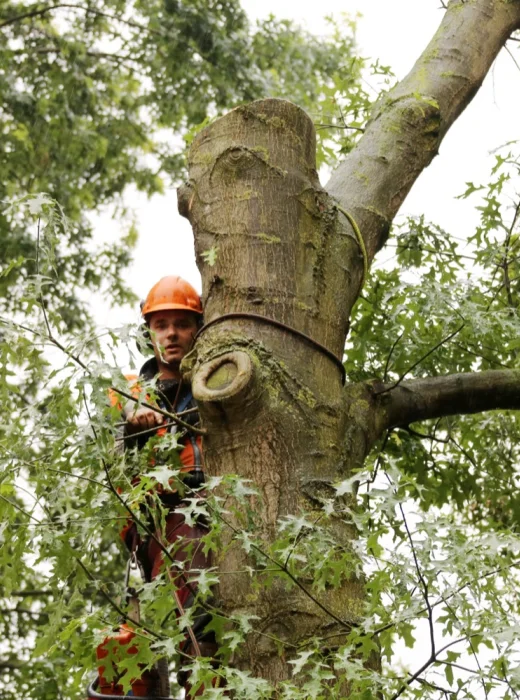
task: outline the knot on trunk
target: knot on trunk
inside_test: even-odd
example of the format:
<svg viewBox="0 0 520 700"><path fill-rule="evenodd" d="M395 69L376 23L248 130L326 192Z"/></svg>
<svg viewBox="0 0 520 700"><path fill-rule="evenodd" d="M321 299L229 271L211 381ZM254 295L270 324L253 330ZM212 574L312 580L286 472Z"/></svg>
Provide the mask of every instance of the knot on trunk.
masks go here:
<svg viewBox="0 0 520 700"><path fill-rule="evenodd" d="M247 352L236 350L224 354L206 361L201 364L194 373L192 384L193 397L199 402L241 403L251 387L253 376L253 364Z"/></svg>

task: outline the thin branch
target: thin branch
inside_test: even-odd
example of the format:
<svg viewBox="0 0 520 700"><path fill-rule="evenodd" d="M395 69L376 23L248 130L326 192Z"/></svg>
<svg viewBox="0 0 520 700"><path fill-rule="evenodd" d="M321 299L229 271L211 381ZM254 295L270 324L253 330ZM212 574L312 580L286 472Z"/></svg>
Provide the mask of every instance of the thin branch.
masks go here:
<svg viewBox="0 0 520 700"><path fill-rule="evenodd" d="M447 601L443 601L447 609L458 623L460 626L461 631L466 637L472 653L480 673L483 672L478 658L477 652L474 647L471 639L468 635L462 624L459 619L457 613ZM481 679L481 683L483 688L486 700L488 700L489 696L485 683L483 679Z"/></svg>
<svg viewBox="0 0 520 700"><path fill-rule="evenodd" d="M157 639L162 640L163 636L155 632L141 623L136 621L128 616L126 612L110 597L104 588L104 585L99 585L95 577L88 569L79 557L76 557L76 561L90 580L95 584L97 589L109 604L124 620L133 623L131 624L145 631L150 635Z"/></svg>
<svg viewBox="0 0 520 700"><path fill-rule="evenodd" d="M423 356L407 369L399 379L395 383L388 387L387 387L380 391L375 391L375 396L380 395L391 391L398 387L405 378L409 374L419 365L440 347L449 341L463 329L466 323L462 323L460 327L441 340Z"/></svg>
<svg viewBox="0 0 520 700"><path fill-rule="evenodd" d="M383 376L383 381L385 382L387 381L387 377L389 366L390 360L395 349L397 345L404 335L404 331L402 331L392 345L386 360L385 365Z"/></svg>
<svg viewBox="0 0 520 700"><path fill-rule="evenodd" d="M418 246L410 244L390 243L386 243L384 248L394 248L404 250L418 250L440 256L448 256L457 259L464 259L471 260L473 263L476 259L476 257L458 253L448 250L437 250L423 246Z"/></svg>
<svg viewBox="0 0 520 700"><path fill-rule="evenodd" d="M441 653L449 648L467 640L464 638L460 638L462 639L455 640L447 644L438 651L434 660L426 662L417 672L413 673L407 681L403 685L398 692L393 695L389 700L395 700L403 694L410 685L419 680L419 678L428 667L433 664L437 662L436 659ZM473 634L472 637L478 636L477 634Z"/></svg>
<svg viewBox="0 0 520 700"><path fill-rule="evenodd" d="M151 29L145 25L138 23L134 21L125 19L117 15L112 14L100 11L90 7L67 3L58 3L47 7L31 10L27 12L8 19L0 24L0 29L7 26L23 20L44 15L56 9L69 9L82 11L88 14L93 14L97 16L117 21L128 26L159 36L165 36L162 32Z"/></svg>
<svg viewBox="0 0 520 700"><path fill-rule="evenodd" d="M352 130L364 133L365 129L361 127L353 126L349 125L327 124L316 124L315 126L316 130L319 130L327 128L341 129Z"/></svg>
<svg viewBox="0 0 520 700"><path fill-rule="evenodd" d="M432 609L446 602L467 588L484 579L501 573L507 570L520 567L520 561L501 567L497 567L472 580L460 585L458 588L447 596L441 597L431 605ZM372 636L376 636L396 626L397 622L390 622L375 630L372 634ZM427 611L426 607L416 612L409 618L400 619L399 622L404 622L415 619L419 615Z"/></svg>
<svg viewBox="0 0 520 700"><path fill-rule="evenodd" d="M78 355L69 350L50 332L46 336L42 333L20 323L9 321L0 317L0 323L8 326L15 325L16 327L29 332L43 339L46 339L65 354L91 377L91 372L87 365L81 359ZM207 431L201 428L195 427L179 418L178 414L166 411L157 406L147 402L143 401L129 393L114 386L110 386L110 390L127 399L142 406L149 408L162 415L169 418L188 430L200 435L206 435Z"/></svg>
<svg viewBox="0 0 520 700"><path fill-rule="evenodd" d="M207 431L201 428L197 428L179 418L177 414L164 410L157 406L148 402L143 401L129 393L111 385L110 389L121 396L141 406L147 407L160 414L169 418L183 427L190 431L200 435L207 435Z"/></svg>
<svg viewBox="0 0 520 700"><path fill-rule="evenodd" d="M437 437L433 434L424 434L413 429L406 425L403 429L411 435L417 437L421 439L429 439L436 442L444 444L448 444L451 438L442 439Z"/></svg>
<svg viewBox="0 0 520 700"><path fill-rule="evenodd" d="M69 476L74 478L92 483L106 489L110 490L107 485L102 482L96 480L89 477L84 476L61 470L54 468L43 466L44 470L64 475Z"/></svg>
<svg viewBox="0 0 520 700"><path fill-rule="evenodd" d="M18 597L23 598L32 597L36 597L53 596L54 592L50 590L22 590L20 591L13 591L10 593L10 597Z"/></svg>
<svg viewBox="0 0 520 700"><path fill-rule="evenodd" d="M509 55L513 61L518 70L520 71L520 66L516 59L512 53L507 45L508 44L504 44L504 48Z"/></svg>
<svg viewBox="0 0 520 700"><path fill-rule="evenodd" d="M34 521L39 525L42 525L41 521L36 518L31 514L26 511L20 506L1 494L0 495L0 499L7 503L15 509L24 515L28 518Z"/></svg>
<svg viewBox="0 0 520 700"><path fill-rule="evenodd" d="M451 341L454 346L471 355L478 358L490 363L501 367L505 369L509 369L509 366L499 361L486 356L480 353L478 353L459 343L460 342Z"/></svg>
<svg viewBox="0 0 520 700"><path fill-rule="evenodd" d="M445 660L438 659L436 663L440 664L461 670L467 673L478 675L482 673L482 669L480 668L477 670L463 666L463 665L452 662ZM516 697L519 697L517 692L511 687L509 682L507 679L501 678L492 674L487 673L485 677L508 685L509 689L514 693ZM481 682L485 685L483 678ZM486 698L488 695L486 692Z"/></svg>
<svg viewBox="0 0 520 700"><path fill-rule="evenodd" d="M434 661L436 656L435 633L433 615L433 610L429 598L429 587L422 573L419 563L415 547L402 504L399 502L399 508L403 521L412 553L415 567L422 591L422 595L425 602L428 618L430 638L430 657L424 668ZM393 483L387 473L386 478L393 488Z"/></svg>
<svg viewBox="0 0 520 700"><path fill-rule="evenodd" d="M0 614L3 615L17 614L18 615L25 615L35 617L42 617L49 618L49 613L42 611L31 610L23 608L17 608L5 609L0 609Z"/></svg>

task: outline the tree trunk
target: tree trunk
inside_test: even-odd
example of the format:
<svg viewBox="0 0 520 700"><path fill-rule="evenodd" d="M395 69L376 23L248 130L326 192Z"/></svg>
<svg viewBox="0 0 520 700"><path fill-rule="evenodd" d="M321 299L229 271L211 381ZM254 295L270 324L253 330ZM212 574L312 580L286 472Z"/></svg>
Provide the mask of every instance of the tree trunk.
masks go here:
<svg viewBox="0 0 520 700"><path fill-rule="evenodd" d="M338 225L338 212L318 181L315 162L315 135L312 121L296 105L280 100L264 100L237 109L212 124L195 139L190 153L190 185L180 193L180 209L189 217L195 232L197 261L203 278L206 329L199 338L191 365L193 391L208 433L204 440L205 461L209 474L236 474L251 481L259 493L249 501L257 516L256 535L266 551L277 535L280 519L303 515L311 522L323 514L322 502L333 494L332 484L350 469L355 452L364 458L364 449L343 446L345 415L340 361L347 331L346 297L358 293L361 265L353 269L348 260L361 257L358 243ZM239 612L257 616L256 631L236 653L232 664L274 682L290 677L290 648L321 633L344 635L361 612L362 584L352 575L338 588L317 595L303 579L299 587L286 575L276 578L272 587L257 586L262 577L251 578L245 567L263 568L257 551L248 555L237 534L244 528L243 512L228 516L231 527L225 530L226 549L220 560L219 608L227 615ZM352 533L338 521L334 535L338 542L347 547ZM216 248L215 265L204 262L204 251ZM286 653L280 655L272 636L283 641ZM232 309L233 317L221 317Z"/></svg>

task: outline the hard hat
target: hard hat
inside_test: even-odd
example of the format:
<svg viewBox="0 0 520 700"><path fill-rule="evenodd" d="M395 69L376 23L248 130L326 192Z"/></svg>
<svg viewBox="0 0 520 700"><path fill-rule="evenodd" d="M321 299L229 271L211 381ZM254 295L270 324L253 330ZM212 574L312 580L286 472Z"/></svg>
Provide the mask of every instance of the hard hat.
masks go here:
<svg viewBox="0 0 520 700"><path fill-rule="evenodd" d="M172 310L177 309L190 311L198 314L202 314L202 306L200 297L194 288L186 281L178 276L166 276L159 280L152 288L149 292L141 310L143 317L154 312L165 310Z"/></svg>

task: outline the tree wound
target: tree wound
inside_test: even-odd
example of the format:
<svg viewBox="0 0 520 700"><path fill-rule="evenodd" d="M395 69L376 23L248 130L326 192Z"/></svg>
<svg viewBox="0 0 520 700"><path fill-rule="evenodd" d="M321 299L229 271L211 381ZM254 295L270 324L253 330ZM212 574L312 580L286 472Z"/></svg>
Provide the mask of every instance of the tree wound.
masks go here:
<svg viewBox="0 0 520 700"><path fill-rule="evenodd" d="M198 401L223 401L243 394L252 380L253 368L252 363L247 353L240 351L232 351L204 363L195 373L192 387L194 398Z"/></svg>

